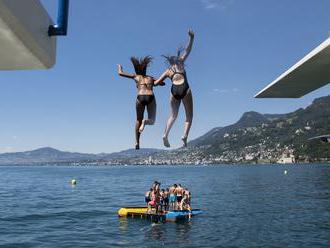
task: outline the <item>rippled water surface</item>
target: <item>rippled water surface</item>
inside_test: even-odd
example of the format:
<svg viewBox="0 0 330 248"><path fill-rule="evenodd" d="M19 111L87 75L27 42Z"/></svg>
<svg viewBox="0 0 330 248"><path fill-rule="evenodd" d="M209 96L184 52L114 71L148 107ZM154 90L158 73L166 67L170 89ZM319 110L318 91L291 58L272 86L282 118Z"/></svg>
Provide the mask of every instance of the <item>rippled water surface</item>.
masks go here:
<svg viewBox="0 0 330 248"><path fill-rule="evenodd" d="M273 166L223 166L201 167L31 167L0 167L0 247L178 247L289 247L330 247L330 165L316 165L280 166ZM166 186L173 183L180 183L188 187L193 195L193 207L204 209L204 214L193 218L190 222L180 223L152 224L145 220L121 219L117 218L117 210L122 206L143 205L144 193L154 180L160 180ZM69 182L73 178L77 179L78 185L72 188ZM288 174L284 175L284 169L288 169Z"/></svg>

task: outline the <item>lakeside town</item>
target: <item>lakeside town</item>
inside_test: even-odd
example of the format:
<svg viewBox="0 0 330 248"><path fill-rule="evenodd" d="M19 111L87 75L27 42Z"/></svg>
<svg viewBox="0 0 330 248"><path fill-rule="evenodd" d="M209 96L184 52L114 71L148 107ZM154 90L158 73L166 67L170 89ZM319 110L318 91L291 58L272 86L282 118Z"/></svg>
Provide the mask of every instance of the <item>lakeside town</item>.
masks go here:
<svg viewBox="0 0 330 248"><path fill-rule="evenodd" d="M230 152L220 155L221 156L211 155L205 156L201 151L197 150L179 154L176 152L159 153L145 157L141 157L126 159L115 159L107 161L90 161L70 162L69 165L81 166L88 165L160 165L207 165L214 164L212 165L231 164L284 164L307 163L319 162L326 163L330 163L330 158L322 158L316 161L307 157L303 158L296 158L293 149L288 149L283 150L283 149L266 150L261 154L252 152L237 154L234 152Z"/></svg>

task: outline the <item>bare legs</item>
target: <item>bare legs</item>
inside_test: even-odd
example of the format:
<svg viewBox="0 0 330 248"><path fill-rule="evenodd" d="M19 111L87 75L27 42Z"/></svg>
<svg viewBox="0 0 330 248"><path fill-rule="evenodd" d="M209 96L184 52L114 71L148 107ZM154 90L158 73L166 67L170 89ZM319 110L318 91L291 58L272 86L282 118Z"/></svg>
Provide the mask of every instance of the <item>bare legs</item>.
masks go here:
<svg viewBox="0 0 330 248"><path fill-rule="evenodd" d="M135 147L136 149L140 149L140 137L142 132L143 132L145 125L153 125L155 121L156 115L156 102L155 98L152 102L147 105L148 119L143 120L144 114L145 106L142 104L137 100L136 101L136 112L137 118L135 128L135 134L136 142Z"/></svg>
<svg viewBox="0 0 330 248"><path fill-rule="evenodd" d="M140 141L140 134L139 129L142 123L143 119L144 111L145 107L137 100L136 101L136 114L137 118L135 128L135 139L136 137L135 149L140 149L139 145Z"/></svg>
<svg viewBox="0 0 330 248"><path fill-rule="evenodd" d="M184 133L182 137L183 145L187 147L187 141L190 130L192 124L193 116L193 99L192 94L190 88L187 93L182 100L176 100L171 93L170 100L171 113L168 119L163 137L163 142L165 147L170 147L169 143L168 138L169 133L174 123L177 118L181 102L182 101L185 109L186 120L184 126ZM155 98L152 102L147 105L148 118L143 120L145 108L145 105L141 104L137 99L136 102L136 110L137 118L135 128L136 145L136 149L139 149L140 139L141 134L143 131L146 125L152 125L155 123L156 113L156 101Z"/></svg>
<svg viewBox="0 0 330 248"><path fill-rule="evenodd" d="M189 89L186 95L182 100L185 110L186 118L184 128L184 134L182 138L183 144L185 146L187 146L187 140L192 123L193 115L193 100L191 90ZM170 99L171 113L169 118L168 119L167 123L163 137L163 142L165 147L170 147L169 141L168 140L168 136L171 129L178 115L180 105L181 101L176 99L171 94Z"/></svg>
<svg viewBox="0 0 330 248"><path fill-rule="evenodd" d="M193 115L193 100L191 90L189 89L186 95L183 99L183 103L185 110L186 118L184 126L184 134L182 138L183 143L186 148L187 144L187 140L192 123Z"/></svg>
<svg viewBox="0 0 330 248"><path fill-rule="evenodd" d="M178 115L178 113L181 101L178 100L174 98L172 94L171 94L170 98L170 102L171 112L166 125L165 131L163 137L163 142L165 147L170 147L170 145L168 141L168 136L171 129Z"/></svg>
<svg viewBox="0 0 330 248"><path fill-rule="evenodd" d="M148 119L144 119L142 122L141 126L140 124L139 132L142 133L145 127L145 125L154 125L156 117L156 101L155 98L152 102L147 105Z"/></svg>

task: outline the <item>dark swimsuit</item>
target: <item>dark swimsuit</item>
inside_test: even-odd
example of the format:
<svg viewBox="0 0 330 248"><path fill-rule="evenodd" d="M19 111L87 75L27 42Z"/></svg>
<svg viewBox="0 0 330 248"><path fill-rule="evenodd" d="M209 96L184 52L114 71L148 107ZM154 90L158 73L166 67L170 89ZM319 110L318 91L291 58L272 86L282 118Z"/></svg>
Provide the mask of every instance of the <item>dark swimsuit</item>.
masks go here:
<svg viewBox="0 0 330 248"><path fill-rule="evenodd" d="M166 197L165 196L164 201L165 206L169 205L169 199L170 198Z"/></svg>
<svg viewBox="0 0 330 248"><path fill-rule="evenodd" d="M177 197L177 202L180 203L181 202L183 197L182 196L182 195L178 196Z"/></svg>
<svg viewBox="0 0 330 248"><path fill-rule="evenodd" d="M137 99L139 102L140 103L144 106L145 106L153 102L154 100L154 95L139 95L138 94Z"/></svg>
<svg viewBox="0 0 330 248"><path fill-rule="evenodd" d="M137 99L139 102L140 103L144 106L145 106L153 102L154 100L154 95L139 95L138 94ZM148 84L144 83L140 84L141 85L145 85L146 87L147 88L148 88Z"/></svg>
<svg viewBox="0 0 330 248"><path fill-rule="evenodd" d="M173 79L174 75L179 74L183 76L184 78L184 83L180 84L181 85L176 85L172 83L171 90L171 92L174 98L178 100L181 100L186 96L189 89L189 86L185 70L184 72L179 72L172 70L173 72L173 74L170 79L173 81Z"/></svg>
<svg viewBox="0 0 330 248"><path fill-rule="evenodd" d="M145 202L148 204L151 200L149 196L145 196Z"/></svg>

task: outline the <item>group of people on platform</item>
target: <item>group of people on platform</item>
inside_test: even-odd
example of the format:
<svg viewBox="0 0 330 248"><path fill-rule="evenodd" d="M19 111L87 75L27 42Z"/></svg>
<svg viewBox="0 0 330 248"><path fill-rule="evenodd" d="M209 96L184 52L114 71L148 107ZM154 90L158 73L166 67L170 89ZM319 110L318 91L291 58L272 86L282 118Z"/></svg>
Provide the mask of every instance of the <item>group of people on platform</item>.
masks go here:
<svg viewBox="0 0 330 248"><path fill-rule="evenodd" d="M149 191L146 192L145 197L145 201L148 208L148 212L151 212L153 208L156 212L163 212L177 210L186 210L191 211L191 195L190 191L186 188L181 186L181 184L174 184L170 187L165 189L161 189L161 182L155 181Z"/></svg>

